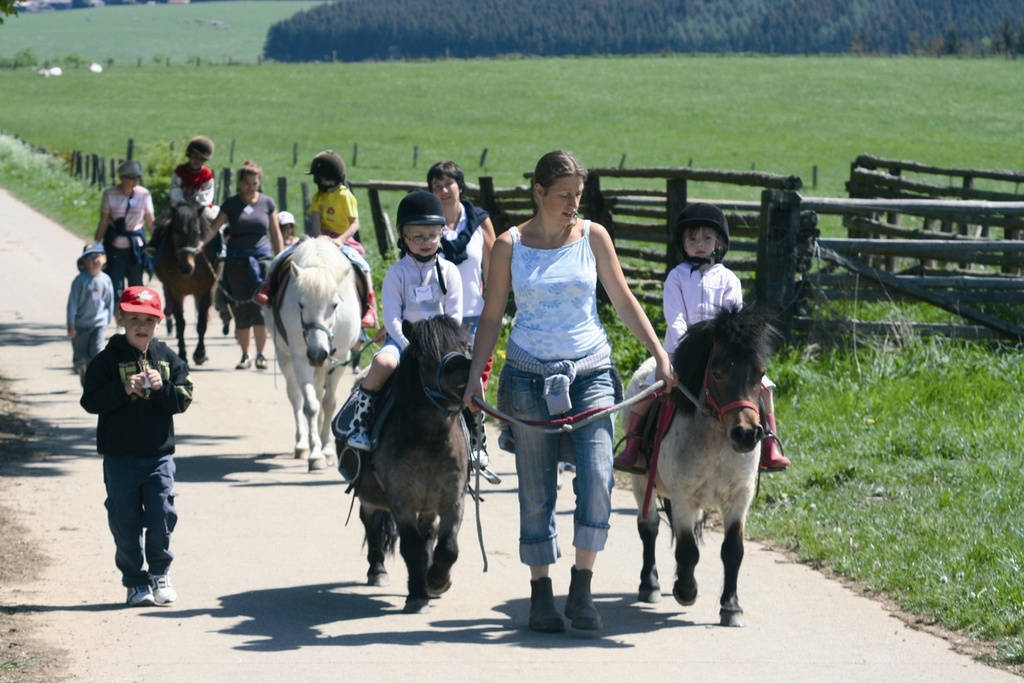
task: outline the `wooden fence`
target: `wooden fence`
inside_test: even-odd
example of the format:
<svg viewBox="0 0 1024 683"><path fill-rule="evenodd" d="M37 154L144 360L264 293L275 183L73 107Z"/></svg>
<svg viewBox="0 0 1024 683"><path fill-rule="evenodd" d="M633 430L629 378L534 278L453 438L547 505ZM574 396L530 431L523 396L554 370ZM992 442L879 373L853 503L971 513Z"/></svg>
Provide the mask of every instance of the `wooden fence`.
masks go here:
<svg viewBox="0 0 1024 683"><path fill-rule="evenodd" d="M776 324L790 340L809 339L822 330L893 333L896 323L866 323L827 317L830 302L923 301L962 317L968 324L915 324L917 333L1024 341L1024 329L1005 311L995 316L992 309L1024 304L1024 171L947 168L864 155L853 161L847 187L850 198L815 198L801 196L801 178L768 173L686 168L591 168L581 203L581 214L605 225L611 233L629 283L640 300L659 305L665 274L679 262L669 244L673 218L691 201L713 201L726 212L731 231L728 265L739 275L749 296L776 312ZM467 185L466 196L489 211L498 233L532 216L535 209L529 184L499 189L487 175ZM366 190L378 251L389 258L397 245L380 194L426 188L425 182L372 181L351 183L353 189ZM102 187L115 178L118 160L75 152L71 154L71 174ZM820 214L840 216L848 238L820 238L817 225ZM234 170L225 167L219 177L218 202L233 192ZM739 199L708 199L716 190L707 186L727 186L731 197L750 189L750 196ZM287 178L277 178L278 207L287 209ZM302 182L302 215L308 228L309 186ZM126 158L132 159L133 143L129 140Z"/></svg>
<svg viewBox="0 0 1024 683"><path fill-rule="evenodd" d="M894 324L859 323L854 320L821 320L829 302L857 299L863 301L923 301L961 316L968 324L914 324L916 333L1024 340L1024 329L982 309L987 305L1024 303L1024 242L1017 239L1024 229L1024 197L1002 190L957 187L952 189L935 184L928 189L935 198L803 198L800 178L766 173L677 168L643 169L592 169L584 190L581 213L609 227L628 280L639 299L660 304L664 276L678 261L668 247L672 220L689 202L698 200L693 188L703 183L752 188L757 194L749 200L711 200L725 210L731 230L728 265L740 275L749 296L776 311L776 325L792 340L812 338L823 330L892 333ZM467 186L467 196L490 212L498 232L530 217L535 209L528 185L500 189L486 176L476 186ZM368 192L379 247L384 255L394 248L394 234L380 203L380 193L424 188L424 183L372 181L352 184ZM851 236L845 239L820 239L817 227L819 215L840 215ZM958 177L1016 182L1024 173L963 170ZM873 170L863 168L864 156L853 173L860 195L868 193L866 180ZM906 168L942 173L950 171L902 162ZM880 179L888 189L880 193L894 193L892 174ZM902 179L905 188L927 186L921 181Z"/></svg>

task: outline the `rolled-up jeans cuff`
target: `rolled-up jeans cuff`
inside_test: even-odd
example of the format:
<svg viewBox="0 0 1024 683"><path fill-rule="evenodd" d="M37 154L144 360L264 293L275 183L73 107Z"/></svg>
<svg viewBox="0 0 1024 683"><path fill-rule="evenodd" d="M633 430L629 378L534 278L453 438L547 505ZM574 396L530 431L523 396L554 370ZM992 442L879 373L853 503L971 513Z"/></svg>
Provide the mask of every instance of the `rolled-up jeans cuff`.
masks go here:
<svg viewBox="0 0 1024 683"><path fill-rule="evenodd" d="M548 540L536 542L520 542L520 561L527 566L544 566L552 564L561 556L556 535Z"/></svg>
<svg viewBox="0 0 1024 683"><path fill-rule="evenodd" d="M586 551L597 552L604 550L607 540L610 526L599 527L587 526L576 524L573 542L573 546L578 549Z"/></svg>

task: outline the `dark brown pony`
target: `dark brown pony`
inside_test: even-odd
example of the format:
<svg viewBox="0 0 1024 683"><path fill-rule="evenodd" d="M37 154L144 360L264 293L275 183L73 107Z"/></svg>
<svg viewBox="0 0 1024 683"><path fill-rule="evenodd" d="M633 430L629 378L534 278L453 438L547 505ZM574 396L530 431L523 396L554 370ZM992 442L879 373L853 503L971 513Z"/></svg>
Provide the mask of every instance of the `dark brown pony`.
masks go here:
<svg viewBox="0 0 1024 683"><path fill-rule="evenodd" d="M720 625L743 626L737 591L738 575L744 552L743 543L745 519L755 493L759 460L759 443L765 434L758 415L761 387L766 362L777 349L782 337L755 306L720 313L714 318L690 327L675 351L673 363L679 384L698 400L699 406L677 389L668 399L667 410L673 411L672 421L662 440L656 467L654 495L649 494L649 474L632 475L633 492L638 504L638 530L644 547L638 600L651 603L661 600L654 550L660 522L655 499L661 497L674 536L677 573L672 593L679 605L690 606L697 600L697 584L694 571L700 556L699 547L705 520L705 511L713 507L720 508L725 535L721 549L725 581L720 601ZM649 360L632 378L626 396L634 396L654 366Z"/></svg>
<svg viewBox="0 0 1024 683"><path fill-rule="evenodd" d="M163 282L168 315L173 316L178 342L178 356L187 361L183 304L185 296L194 297L197 318L196 323L198 341L193 355L194 365L202 365L207 359L204 341L216 278L215 259L209 252L208 247L202 250L198 248L202 232L202 219L194 206L186 204L172 208L169 216L164 219L164 239L159 248L159 255L155 270L156 276Z"/></svg>
<svg viewBox="0 0 1024 683"><path fill-rule="evenodd" d="M394 542L393 528L397 527L400 552L408 568L408 594L404 609L405 613L428 613L430 598L439 596L451 587L450 571L459 556L458 534L462 521L468 474L468 444L460 414L470 366L468 335L462 326L450 317L441 316L411 324L403 323L403 331L410 342L393 377L391 390L394 402L381 427L379 441L354 489L360 500L360 517L365 525L369 559L368 585L388 585L384 556Z"/></svg>

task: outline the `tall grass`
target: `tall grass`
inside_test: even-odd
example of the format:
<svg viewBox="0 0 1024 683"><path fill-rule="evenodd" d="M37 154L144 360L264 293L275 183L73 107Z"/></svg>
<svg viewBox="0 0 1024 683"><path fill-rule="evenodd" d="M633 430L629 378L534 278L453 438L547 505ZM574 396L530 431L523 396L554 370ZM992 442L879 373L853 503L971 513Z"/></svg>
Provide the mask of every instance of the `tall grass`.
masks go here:
<svg viewBox="0 0 1024 683"><path fill-rule="evenodd" d="M865 591L889 594L906 610L998 644L1000 661L1024 664L1024 580L1024 526L1018 502L1024 479L1020 464L1024 451L1019 435L1024 414L1024 398L1017 389L1024 380L1024 368L1019 349L985 347L935 338L830 350L787 350L769 369L778 386L780 430L795 466L784 475L764 478L760 500L750 518L750 530L787 547L807 562L826 565L859 583Z"/></svg>
<svg viewBox="0 0 1024 683"><path fill-rule="evenodd" d="M617 166L624 157L627 167L682 166L743 170L748 168L803 177L806 195L842 196L852 159L863 152L941 165L1021 169L1024 153L1013 141L1024 137L1021 95L1007 84L1020 81L1021 63L1002 60L949 60L898 58L648 56L635 58L523 59L426 62L147 68L116 67L97 74L71 68L60 78L41 79L24 70L0 71L0 88L19 95L0 100L0 126L36 144L55 149L79 149L108 156L123 155L127 137L146 143L177 143L178 150L193 133L210 134L218 145L214 166L229 166L229 147L235 141L234 165L255 158L271 175L299 180L316 152L332 147L350 161L356 144L359 158L350 167L351 179L422 179L429 163L446 157L460 162L470 179L489 173L500 187L519 183L543 153L560 148L573 150L588 167ZM755 190L697 183L691 192L706 198L755 198ZM819 186L809 187L817 165ZM298 144L298 163L293 165L292 151Z"/></svg>

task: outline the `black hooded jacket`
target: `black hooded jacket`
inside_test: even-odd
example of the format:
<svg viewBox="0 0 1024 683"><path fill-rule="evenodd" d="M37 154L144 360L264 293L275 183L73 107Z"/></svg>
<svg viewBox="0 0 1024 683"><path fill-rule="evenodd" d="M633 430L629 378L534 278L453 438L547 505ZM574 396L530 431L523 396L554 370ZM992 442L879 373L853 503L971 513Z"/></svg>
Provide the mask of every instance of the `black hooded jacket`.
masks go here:
<svg viewBox="0 0 1024 683"><path fill-rule="evenodd" d="M173 415L184 412L192 402L193 388L187 365L165 343L153 339L145 357L151 367L158 370L163 380L163 386L159 391L153 390L145 397L125 394L124 384L130 376L139 373L138 353L128 342L124 334L112 336L104 350L93 359L86 372L83 393L80 403L87 412L98 415L97 434L97 450L101 455L118 457L129 456L152 457L175 453Z"/></svg>

